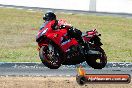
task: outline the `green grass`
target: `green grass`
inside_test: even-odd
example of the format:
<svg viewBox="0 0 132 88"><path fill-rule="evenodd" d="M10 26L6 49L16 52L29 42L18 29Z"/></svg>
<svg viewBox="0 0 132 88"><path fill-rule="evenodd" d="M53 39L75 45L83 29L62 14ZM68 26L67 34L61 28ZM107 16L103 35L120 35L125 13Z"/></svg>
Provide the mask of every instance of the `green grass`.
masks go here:
<svg viewBox="0 0 132 88"><path fill-rule="evenodd" d="M39 11L35 12L29 12L25 10L21 10L11 9L0 8L0 61L5 62L40 62L37 49L37 43L35 42L35 38L38 30L43 21L42 19L43 13ZM115 62L113 61L120 62L132 62L132 19L118 17L104 16L88 15L74 14L70 14L56 13L58 17L59 18L66 19L68 23L72 24L75 27L83 31L85 31L89 30L93 28L97 28L98 32L102 34L102 36L101 38L104 45L102 46L103 48L106 52L108 58L108 62ZM37 30L32 30L34 28Z"/></svg>

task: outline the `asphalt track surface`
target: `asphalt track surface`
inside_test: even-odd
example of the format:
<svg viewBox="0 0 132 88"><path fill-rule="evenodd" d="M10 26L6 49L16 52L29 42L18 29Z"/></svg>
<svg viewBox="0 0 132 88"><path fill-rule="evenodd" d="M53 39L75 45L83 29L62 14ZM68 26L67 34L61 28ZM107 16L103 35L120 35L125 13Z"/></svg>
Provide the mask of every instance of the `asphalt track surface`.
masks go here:
<svg viewBox="0 0 132 88"><path fill-rule="evenodd" d="M0 66L0 76L76 76L77 74L77 67L81 65L73 65L67 66L69 65L63 65L58 69L50 69L46 67L41 63L2 63L1 61ZM82 64L81 64L84 68L85 69L87 74L128 74L132 75L132 63L108 63L105 68L101 69L97 70L99 69L94 69L86 65L88 64L84 63Z"/></svg>

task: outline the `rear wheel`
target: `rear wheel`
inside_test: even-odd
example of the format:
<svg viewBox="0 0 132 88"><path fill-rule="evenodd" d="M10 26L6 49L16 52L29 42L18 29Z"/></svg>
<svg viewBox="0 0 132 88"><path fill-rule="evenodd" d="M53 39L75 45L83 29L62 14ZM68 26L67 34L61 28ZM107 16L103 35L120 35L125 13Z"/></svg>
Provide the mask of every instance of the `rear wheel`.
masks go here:
<svg viewBox="0 0 132 88"><path fill-rule="evenodd" d="M93 68L96 69L101 69L105 67L107 63L107 57L104 51L100 46L99 48L95 49L97 50L102 54L98 56L89 56L87 61L86 59L87 64Z"/></svg>
<svg viewBox="0 0 132 88"><path fill-rule="evenodd" d="M42 62L45 66L51 69L58 69L61 65L61 61L62 63L60 52L54 45L50 44L47 46L42 46L39 52L39 55Z"/></svg>

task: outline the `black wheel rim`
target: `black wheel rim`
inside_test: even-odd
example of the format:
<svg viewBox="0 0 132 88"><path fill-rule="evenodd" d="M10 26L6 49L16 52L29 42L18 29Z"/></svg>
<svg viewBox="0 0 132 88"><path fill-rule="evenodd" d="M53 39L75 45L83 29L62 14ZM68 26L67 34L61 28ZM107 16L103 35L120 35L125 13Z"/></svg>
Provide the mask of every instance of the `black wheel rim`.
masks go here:
<svg viewBox="0 0 132 88"><path fill-rule="evenodd" d="M44 55L47 62L53 66L58 66L60 63L60 56L58 50L54 49L56 48L50 44L49 44L46 49L47 50L43 50L43 55ZM55 50L56 50L56 51L55 52Z"/></svg>

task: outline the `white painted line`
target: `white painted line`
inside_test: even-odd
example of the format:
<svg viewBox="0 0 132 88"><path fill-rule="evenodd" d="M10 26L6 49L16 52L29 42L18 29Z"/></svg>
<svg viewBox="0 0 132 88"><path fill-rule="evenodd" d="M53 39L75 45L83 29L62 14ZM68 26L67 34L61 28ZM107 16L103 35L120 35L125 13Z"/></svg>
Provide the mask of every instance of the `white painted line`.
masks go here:
<svg viewBox="0 0 132 88"><path fill-rule="evenodd" d="M5 6L0 6L0 8L4 7Z"/></svg>
<svg viewBox="0 0 132 88"><path fill-rule="evenodd" d="M27 9L32 11L34 9Z"/></svg>
<svg viewBox="0 0 132 88"><path fill-rule="evenodd" d="M24 8L17 8L15 9L20 9L20 10Z"/></svg>

